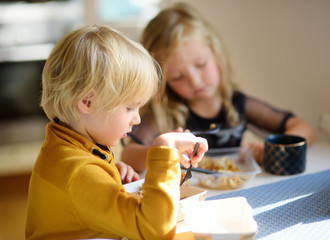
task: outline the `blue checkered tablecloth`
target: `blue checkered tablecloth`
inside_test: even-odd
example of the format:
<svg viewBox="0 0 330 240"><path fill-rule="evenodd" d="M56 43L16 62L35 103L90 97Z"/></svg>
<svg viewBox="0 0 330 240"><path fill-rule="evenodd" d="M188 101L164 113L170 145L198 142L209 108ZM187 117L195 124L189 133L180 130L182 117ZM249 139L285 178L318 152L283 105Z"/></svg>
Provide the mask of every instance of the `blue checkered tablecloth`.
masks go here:
<svg viewBox="0 0 330 240"><path fill-rule="evenodd" d="M247 189L225 193L208 198L207 200L220 199L240 196L245 197L253 209L253 214L258 226L258 233L256 239L261 239L288 240L293 239L304 240L302 239L310 240L315 239L319 240L323 239L330 240L330 169L324 171L306 175L301 175L277 182Z"/></svg>

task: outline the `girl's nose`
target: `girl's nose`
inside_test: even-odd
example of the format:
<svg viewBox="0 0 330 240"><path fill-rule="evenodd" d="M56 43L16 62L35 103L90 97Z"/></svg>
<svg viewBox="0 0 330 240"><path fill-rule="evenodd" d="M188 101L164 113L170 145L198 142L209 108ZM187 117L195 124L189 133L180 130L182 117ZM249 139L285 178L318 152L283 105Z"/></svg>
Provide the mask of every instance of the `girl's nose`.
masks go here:
<svg viewBox="0 0 330 240"><path fill-rule="evenodd" d="M199 73L197 72L199 71L190 70L189 73L189 80L191 84L194 88L198 88L201 84L202 81Z"/></svg>

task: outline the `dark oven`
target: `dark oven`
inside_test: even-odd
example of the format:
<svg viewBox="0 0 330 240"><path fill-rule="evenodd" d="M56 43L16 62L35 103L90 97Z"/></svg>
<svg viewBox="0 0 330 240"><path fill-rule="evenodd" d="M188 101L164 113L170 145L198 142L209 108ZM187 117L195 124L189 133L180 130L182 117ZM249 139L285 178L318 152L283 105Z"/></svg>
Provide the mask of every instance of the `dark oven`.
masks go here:
<svg viewBox="0 0 330 240"><path fill-rule="evenodd" d="M41 76L44 64L56 42L68 32L74 28L82 22L83 14L83 1L76 1L38 1L35 3L32 1L0 1L0 144L5 144L9 143L42 139L44 135L44 130L45 126L48 121L40 108L41 84Z"/></svg>

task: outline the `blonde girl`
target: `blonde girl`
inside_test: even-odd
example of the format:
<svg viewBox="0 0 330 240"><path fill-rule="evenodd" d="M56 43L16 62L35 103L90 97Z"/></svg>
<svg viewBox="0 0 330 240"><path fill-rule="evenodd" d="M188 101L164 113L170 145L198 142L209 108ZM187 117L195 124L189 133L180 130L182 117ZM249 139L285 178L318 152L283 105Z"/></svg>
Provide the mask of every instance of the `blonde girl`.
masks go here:
<svg viewBox="0 0 330 240"><path fill-rule="evenodd" d="M212 26L189 4L179 3L160 12L155 18L150 21L144 30L141 41L143 45L160 64L163 71L163 81L159 93L147 107L143 110L142 123L133 130L130 143L126 143L122 156L123 161L132 165L136 171L143 171L145 167L144 161L145 149L159 133L181 129L188 129L192 131L207 130L214 127L220 129L217 133L201 135L208 139L209 148L234 147L240 146L242 137L248 125L269 132L294 134L304 136L309 144L314 140L314 131L309 125L296 117L292 113L277 109L261 101L245 95L234 85L235 79L227 52L223 42ZM261 163L263 159L263 144L251 143L250 147L256 160ZM141 161L136 161L137 157Z"/></svg>

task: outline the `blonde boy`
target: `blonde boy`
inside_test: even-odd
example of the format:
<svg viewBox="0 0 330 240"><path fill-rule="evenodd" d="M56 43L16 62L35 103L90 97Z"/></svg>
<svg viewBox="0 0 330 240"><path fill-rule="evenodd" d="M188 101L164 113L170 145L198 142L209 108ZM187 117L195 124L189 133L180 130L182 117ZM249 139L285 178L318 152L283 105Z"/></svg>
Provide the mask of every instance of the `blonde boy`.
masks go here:
<svg viewBox="0 0 330 240"><path fill-rule="evenodd" d="M159 84L159 68L153 59L140 45L129 40L109 27L103 26L89 26L71 32L56 45L45 65L43 75L43 89L41 105L51 122L47 125L45 139L34 167L30 182L26 229L26 239L72 239L105 238L118 239L125 237L132 239L172 239L175 233L176 217L179 199L180 161L188 166L187 156L191 155L194 146L197 141L202 144L191 163L196 166L207 149L207 142L189 133L166 133L156 138L148 153L147 162L148 168L144 185L144 197L139 199L131 194L125 192L118 169L116 168L110 146L114 146L131 130L133 125L140 123L139 108L149 100L156 92Z"/></svg>

